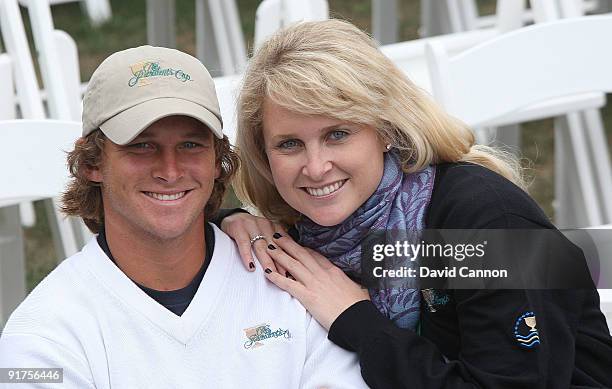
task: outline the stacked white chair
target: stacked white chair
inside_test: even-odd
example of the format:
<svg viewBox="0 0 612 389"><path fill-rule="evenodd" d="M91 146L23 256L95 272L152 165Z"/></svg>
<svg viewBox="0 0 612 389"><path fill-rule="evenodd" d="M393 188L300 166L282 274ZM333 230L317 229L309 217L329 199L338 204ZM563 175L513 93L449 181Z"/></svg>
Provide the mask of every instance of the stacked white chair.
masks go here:
<svg viewBox="0 0 612 389"><path fill-rule="evenodd" d="M449 56L444 47L433 42L429 43L427 56L433 80L433 93L449 113L461 119L470 126L497 125L507 119L509 115L538 104L560 98L569 99L580 94L612 92L612 78L609 73L612 66L612 52L601 49L608 45L608 39L612 34L612 14L571 19L539 24L515 31L486 42L456 56ZM569 134L575 150L587 150L574 153L579 171L580 187L584 190L593 187L592 167L588 161L588 137L573 131ZM611 304L609 291L602 293L602 309L608 309ZM595 217L597 211L592 204L584 204L591 217Z"/></svg>
<svg viewBox="0 0 612 389"><path fill-rule="evenodd" d="M0 5L0 29L7 53L0 55L0 67L2 71L0 86L0 100L2 104L0 120L12 119L18 117L37 120L43 120L46 116L24 28L17 0L1 0ZM6 313L9 306L18 299L25 296L24 254L20 219L34 217L30 202L27 207L21 206L27 211L18 212L14 201L0 203L0 229L2 237L0 241L0 251L5 255L0 264L0 298L3 312ZM71 222L63 217L53 200L47 199L45 203L53 239L56 250L55 256L59 260L77 251L79 246ZM10 169L19 170L24 162L19 159L13 159L8 162L3 159L2 176L4 182L11 182L11 185L2 185L3 189L14 186L3 170ZM17 140L19 135L3 133L2 146L14 148L18 145L25 145ZM39 28L38 33L54 38L60 35ZM58 60L54 64L60 76L66 67ZM44 2L33 2L38 6L49 6ZM48 104L53 112L53 102ZM28 176L27 180L34 180L33 176ZM56 47L50 49L57 54ZM9 154L3 152L2 159ZM57 103L58 99L50 99Z"/></svg>
<svg viewBox="0 0 612 389"><path fill-rule="evenodd" d="M80 122L66 122L46 120L14 120L10 121L0 121L0 176L4 182L10 182L10 185L0 185L0 209L9 210L3 215L19 219L14 205L24 201L32 201L40 199L57 197L65 186L68 176L65 151L70 150L81 132ZM23 240L21 234L16 235L4 224L0 222L0 307L0 329L4 324L13 310L25 296L25 276L22 252L23 248Z"/></svg>
<svg viewBox="0 0 612 389"><path fill-rule="evenodd" d="M45 5L52 5L73 2L80 2L93 25L99 25L109 20L112 16L112 12L110 4L110 0L44 0ZM27 6L35 2L43 2L40 0L19 0L22 5Z"/></svg>
<svg viewBox="0 0 612 389"><path fill-rule="evenodd" d="M432 36L444 33L450 33L495 27L497 24L498 15L479 15L477 0L442 0L438 1L421 1L422 24L421 36ZM581 12L585 13L597 11L599 7L599 0L570 0L577 2ZM532 9L526 9L522 16L523 24L530 24L537 21L537 16L534 11L540 5L532 5ZM556 0L545 0L553 7ZM532 4L539 1L531 1Z"/></svg>
<svg viewBox="0 0 612 389"><path fill-rule="evenodd" d="M600 111L605 103L605 95L601 93L593 104L582 106L580 110L574 110L566 115L555 119L555 203L555 219L558 225L571 227L596 225L612 222L612 203L609 199L609 195L612 191L612 169ZM573 18L582 16L591 9L588 2L581 0L558 0L554 1L533 1L533 5L535 16L537 22L548 22L564 18ZM583 158L574 154L586 154L590 165L589 172L591 172L593 187L585 188L574 185L575 181L581 179L584 167L576 164L568 163L568 159ZM584 210L584 203L591 204L598 214L593 218ZM571 138L579 135L586 141L576 145Z"/></svg>
<svg viewBox="0 0 612 389"><path fill-rule="evenodd" d="M46 99L49 117L53 119L64 120L80 121L82 108L80 73L76 43L66 32L54 29L50 7L44 2L32 2L28 7L34 41L37 50L39 63L45 89L42 96ZM72 239L74 243L66 255L75 252L87 242L92 235L80 220L73 218L63 220L62 215L57 216L62 219L60 225L62 236L66 236L65 240Z"/></svg>
<svg viewBox="0 0 612 389"><path fill-rule="evenodd" d="M612 174L601 119L598 111L605 103L605 94L591 92L549 100L511 113L496 121L497 124L508 124L554 116L564 115L556 121L556 145L555 204L558 225L565 227L576 227L592 225L598 225L612 221L612 205L607 198L612 191ZM532 0L532 4L537 21L547 21L567 17L579 16L581 11L580 3L576 0L560 0L556 2L537 0ZM450 57L455 54L432 40L432 45L438 47ZM445 95L438 92L434 96L444 104ZM574 164L568 164L564 159L568 157L576 159ZM581 184L577 186L572 182L568 182L573 176Z"/></svg>

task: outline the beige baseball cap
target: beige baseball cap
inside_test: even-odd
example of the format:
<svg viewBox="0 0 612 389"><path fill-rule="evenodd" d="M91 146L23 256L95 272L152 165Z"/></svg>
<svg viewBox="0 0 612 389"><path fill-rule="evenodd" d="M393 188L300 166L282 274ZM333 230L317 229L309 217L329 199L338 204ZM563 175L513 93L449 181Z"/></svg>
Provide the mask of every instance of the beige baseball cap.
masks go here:
<svg viewBox="0 0 612 389"><path fill-rule="evenodd" d="M219 138L223 137L221 116L213 79L202 63L192 56L177 50L161 47L141 46L114 53L102 62L92 75L84 96L83 107L83 137L99 128L114 143L122 145L129 143L152 123L165 117L175 115L183 115L195 118L205 124Z"/></svg>

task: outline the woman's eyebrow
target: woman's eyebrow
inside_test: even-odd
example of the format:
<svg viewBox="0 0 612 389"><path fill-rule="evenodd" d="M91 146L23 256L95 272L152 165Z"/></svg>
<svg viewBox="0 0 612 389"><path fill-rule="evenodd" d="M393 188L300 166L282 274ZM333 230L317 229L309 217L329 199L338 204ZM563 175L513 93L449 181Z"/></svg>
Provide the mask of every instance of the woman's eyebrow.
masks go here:
<svg viewBox="0 0 612 389"><path fill-rule="evenodd" d="M279 134L273 136L271 140L280 140L297 138L301 137L295 132L291 132L287 133ZM342 127L347 124L345 123L339 123L320 128L315 131L319 132L324 132Z"/></svg>

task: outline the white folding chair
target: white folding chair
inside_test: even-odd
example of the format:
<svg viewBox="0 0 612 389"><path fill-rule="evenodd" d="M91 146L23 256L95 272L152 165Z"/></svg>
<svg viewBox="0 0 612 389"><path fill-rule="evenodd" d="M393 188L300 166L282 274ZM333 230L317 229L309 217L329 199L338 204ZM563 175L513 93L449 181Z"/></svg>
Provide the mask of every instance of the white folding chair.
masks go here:
<svg viewBox="0 0 612 389"><path fill-rule="evenodd" d="M608 37L612 35L612 16L592 16L540 24L513 31L488 41L455 56L449 56L445 47L434 42L428 43L427 54L434 95L447 111L473 127L495 125L508 122L510 116L518 116L535 106L550 104L559 99L566 101L565 112L577 111L584 107L573 105L575 96L612 91L612 78L609 73L612 63L612 54L606 49ZM580 189L585 200L583 205L589 225L602 225L602 206L597 196L592 166L589 161L590 150L582 134L571 131L570 136L576 164L579 170ZM559 115L551 109L551 116ZM555 108L564 105L554 103Z"/></svg>
<svg viewBox="0 0 612 389"><path fill-rule="evenodd" d="M329 6L327 0L263 0L259 5L256 12L254 43L255 48L259 47L266 39L276 31L293 23L301 21L309 21L324 20L329 18Z"/></svg>
<svg viewBox="0 0 612 389"><path fill-rule="evenodd" d="M576 167L560 156L570 156L575 152L571 147L570 133L583 134L590 150L590 161L595 172L596 193L602 206L603 222L607 223L612 222L612 201L608 198L612 190L612 169L608 152L600 109L605 103L605 95L602 93L600 98L602 102L564 116L555 118L555 188L556 198L554 204L556 222L562 226L588 225L588 221L584 219L579 211L581 203L588 200L583 198L581 191L576 191L573 182L581 173ZM594 10L593 2L589 2L582 0L557 0L553 1L531 0L536 22L548 22L564 18L573 18L583 16L585 12Z"/></svg>
<svg viewBox="0 0 612 389"><path fill-rule="evenodd" d="M45 114L30 52L17 0L1 0L0 5L0 29L7 52L11 60L17 100L20 109L21 117L29 119L45 119ZM45 206L49 214L55 213L55 218L50 218L50 225L54 242L58 257L63 258L78 251L78 245L73 227L70 221L63 218L57 211L57 207L49 200L45 200ZM22 217L33 220L33 209L31 205L27 206L21 205ZM35 2L38 6L43 5L48 8L48 4L41 2ZM58 61L59 68L63 67ZM11 85L4 86L12 89ZM8 119L12 117L4 117Z"/></svg>
<svg viewBox="0 0 612 389"><path fill-rule="evenodd" d="M65 187L68 180L65 151L73 149L74 141L81 135L81 123L45 120L11 120L9 121L0 121L0 178L8 185L0 185L0 210L4 216L10 216L9 220L3 220L0 227L0 327L4 323L12 311L25 296L25 272L22 233L14 234L14 224L18 217L15 205L27 200L32 201L40 199L57 197Z"/></svg>
<svg viewBox="0 0 612 389"><path fill-rule="evenodd" d="M37 49L39 63L45 89L44 96L46 100L50 119L81 121L82 102L80 87L80 73L76 43L66 32L54 29L50 7L46 2L36 1L28 4L28 9L35 45ZM81 247L90 239L91 233L80 219L70 218L59 224L59 230L63 230L63 235L74 235L75 246L66 255Z"/></svg>

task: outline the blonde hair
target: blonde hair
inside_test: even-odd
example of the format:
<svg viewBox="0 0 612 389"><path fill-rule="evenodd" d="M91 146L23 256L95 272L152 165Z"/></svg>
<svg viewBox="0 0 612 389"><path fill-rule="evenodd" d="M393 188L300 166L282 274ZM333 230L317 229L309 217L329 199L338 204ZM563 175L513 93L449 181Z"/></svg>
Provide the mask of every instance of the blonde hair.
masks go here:
<svg viewBox="0 0 612 389"><path fill-rule="evenodd" d="M403 170L408 173L418 171L431 164L447 162L469 162L480 165L500 174L524 189L525 184L519 162L507 153L484 145L476 145L473 132L463 123L447 114L397 68L378 48L375 42L365 33L346 21L332 20L298 23L278 32L266 41L251 59L244 78L238 102L238 119L237 148L243 162L234 187L241 200L258 208L265 217L292 225L299 217L299 213L286 203L275 188L264 147L263 134L263 104L266 99L292 112L308 115L319 115L359 124L370 125L376 128L381 139L399 151Z"/></svg>
<svg viewBox="0 0 612 389"><path fill-rule="evenodd" d="M100 166L105 143L107 139L101 130L97 129L85 137L77 139L73 150L68 153L67 161L70 174L72 178L61 197L61 209L64 214L72 216L81 217L91 232L95 234L99 233L104 227L104 213L103 200L100 183L90 181L87 173L88 169ZM215 179L212 193L204 209L205 215L208 220L215 215L221 204L227 187L240 165L240 161L235 151L231 147L228 139L226 135L222 140L213 136L216 162L220 167L220 176Z"/></svg>

